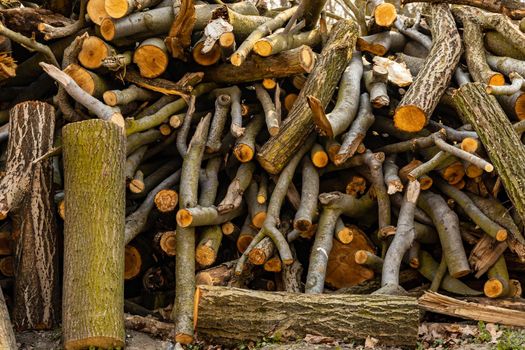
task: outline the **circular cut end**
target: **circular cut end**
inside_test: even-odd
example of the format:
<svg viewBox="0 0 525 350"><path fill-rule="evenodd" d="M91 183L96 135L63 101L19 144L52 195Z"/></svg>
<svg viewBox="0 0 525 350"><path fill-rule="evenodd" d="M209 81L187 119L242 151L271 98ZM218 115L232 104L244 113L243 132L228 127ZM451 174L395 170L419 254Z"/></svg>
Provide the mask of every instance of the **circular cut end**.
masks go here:
<svg viewBox="0 0 525 350"><path fill-rule="evenodd" d="M258 195L257 196L257 202L260 204L265 204L267 199L265 195L260 194Z"/></svg>
<svg viewBox="0 0 525 350"><path fill-rule="evenodd" d="M87 3L87 13L89 17L92 22L100 26L102 22L106 17L107 19L108 15L105 9L105 0L89 0Z"/></svg>
<svg viewBox="0 0 525 350"><path fill-rule="evenodd" d="M310 220L304 219L299 219L294 221L294 229L295 229L302 232L308 231L311 227L312 226L312 222Z"/></svg>
<svg viewBox="0 0 525 350"><path fill-rule="evenodd" d="M244 62L244 58L241 54L237 53L234 53L230 58L230 60L231 64L235 66L239 66Z"/></svg>
<svg viewBox="0 0 525 350"><path fill-rule="evenodd" d="M254 46L254 52L263 57L266 57L271 55L272 51L272 46L270 42L264 39L260 39L262 40L257 41Z"/></svg>
<svg viewBox="0 0 525 350"><path fill-rule="evenodd" d="M264 78L262 82L263 87L268 90L274 89L276 86L276 81L274 79L268 78Z"/></svg>
<svg viewBox="0 0 525 350"><path fill-rule="evenodd" d="M175 129L179 128L182 124L183 120L181 117L181 115L174 115L170 117L169 122L170 126Z"/></svg>
<svg viewBox="0 0 525 350"><path fill-rule="evenodd" d="M337 232L336 231L336 236L339 241L344 244L348 244L352 242L354 237L353 231L350 228L346 227L345 227Z"/></svg>
<svg viewBox="0 0 525 350"><path fill-rule="evenodd" d="M83 42L81 50L78 55L78 59L81 64L85 67L89 69L95 69L101 67L102 63L102 60L108 56L109 52L108 48L104 41L99 38L94 36L91 36L86 39Z"/></svg>
<svg viewBox="0 0 525 350"><path fill-rule="evenodd" d="M196 260L201 266L205 267L209 266L215 262L217 256L215 251L210 247L206 245L201 246L197 247L196 252Z"/></svg>
<svg viewBox="0 0 525 350"><path fill-rule="evenodd" d="M165 253L169 256L176 256L176 231L167 231L169 232L164 232L161 237L159 244L161 249Z"/></svg>
<svg viewBox="0 0 525 350"><path fill-rule="evenodd" d="M280 259L276 257L269 259L264 265L264 270L269 272L273 272L278 273L276 272L281 272L282 268L282 264Z"/></svg>
<svg viewBox="0 0 525 350"><path fill-rule="evenodd" d="M193 337L190 335L182 333L178 333L175 338L176 342L186 345L191 344L193 341ZM195 312L195 309L194 310Z"/></svg>
<svg viewBox="0 0 525 350"><path fill-rule="evenodd" d="M313 69L315 62L315 57L313 53L311 48L307 46L304 46L300 53L300 60L302 68L304 69L306 73L310 73Z"/></svg>
<svg viewBox="0 0 525 350"><path fill-rule="evenodd" d="M118 19L124 17L128 12L129 8L128 1L126 0L105 0L105 10L110 17Z"/></svg>
<svg viewBox="0 0 525 350"><path fill-rule="evenodd" d="M378 230L378 237L381 239L385 239L389 236L395 235L396 231L396 227L391 225L383 227L382 228Z"/></svg>
<svg viewBox="0 0 525 350"><path fill-rule="evenodd" d="M106 104L110 106L116 106L117 104L117 96L115 92L111 91L105 91L103 95L103 99Z"/></svg>
<svg viewBox="0 0 525 350"><path fill-rule="evenodd" d="M221 225L221 230L224 235L230 235L235 232L235 225L231 222L227 222Z"/></svg>
<svg viewBox="0 0 525 350"><path fill-rule="evenodd" d="M487 297L492 298L497 298L501 296L503 296L504 290L504 284L499 279L495 278L490 278L484 285L484 293Z"/></svg>
<svg viewBox="0 0 525 350"><path fill-rule="evenodd" d="M453 185L459 182L464 178L465 172L463 166L460 162L455 162L442 171L442 176L449 184Z"/></svg>
<svg viewBox="0 0 525 350"><path fill-rule="evenodd" d="M394 124L396 128L403 131L412 132L417 132L422 130L426 123L426 117L423 111L419 107L412 105L407 105L398 107L394 115Z"/></svg>
<svg viewBox="0 0 525 350"><path fill-rule="evenodd" d="M252 160L254 156L254 151L249 145L243 144L239 144L235 146L234 153L236 157L240 162L244 163L248 162Z"/></svg>
<svg viewBox="0 0 525 350"><path fill-rule="evenodd" d="M417 180L420 182L420 186L421 190L427 190L432 187L433 183L433 181L431 177L425 175L421 177Z"/></svg>
<svg viewBox="0 0 525 350"><path fill-rule="evenodd" d="M514 107L514 108L516 115L519 120L525 120L525 93L523 93L518 97L517 98Z"/></svg>
<svg viewBox="0 0 525 350"><path fill-rule="evenodd" d="M464 179L461 180L461 181L453 185L456 188L460 190L462 190L466 185L466 183Z"/></svg>
<svg viewBox="0 0 525 350"><path fill-rule="evenodd" d="M485 164L484 170L487 172L491 172L495 169L494 168L492 164L487 164L486 166Z"/></svg>
<svg viewBox="0 0 525 350"><path fill-rule="evenodd" d="M70 76L77 84L81 88L90 95L93 95L95 91L95 82L93 78L87 70L75 64L71 64L63 71Z"/></svg>
<svg viewBox="0 0 525 350"><path fill-rule="evenodd" d="M319 168L323 168L327 166L328 164L329 158L327 153L323 151L317 151L319 152L315 152L312 156L312 162L315 166Z"/></svg>
<svg viewBox="0 0 525 350"><path fill-rule="evenodd" d="M113 337L98 336L96 337L92 337L84 338L77 340L72 340L64 341L64 350L79 350L89 348L101 348L105 349L116 348L124 348L125 344L124 339Z"/></svg>
<svg viewBox="0 0 525 350"><path fill-rule="evenodd" d="M190 226L193 220L192 215L190 211L186 209L182 209L177 212L176 217L177 224L181 226L182 227L186 227Z"/></svg>
<svg viewBox="0 0 525 350"><path fill-rule="evenodd" d="M136 179L134 179L130 181L129 188L131 192L136 194L141 193L144 191L145 187L145 185L143 181Z"/></svg>
<svg viewBox="0 0 525 350"><path fill-rule="evenodd" d="M397 11L394 5L389 3L382 3L375 8L374 12L374 16L376 24L383 27L389 27L393 24L397 17Z"/></svg>
<svg viewBox="0 0 525 350"><path fill-rule="evenodd" d="M169 136L171 134L172 130L171 126L168 124L162 124L159 128L160 133L164 136Z"/></svg>
<svg viewBox="0 0 525 350"><path fill-rule="evenodd" d="M148 78L155 78L159 76L166 70L168 63L168 56L164 50L154 45L142 45L135 50L133 58L133 61L139 68L141 76Z"/></svg>
<svg viewBox="0 0 525 350"><path fill-rule="evenodd" d="M174 190L169 189L165 189L158 192L155 196L154 201L156 206L159 211L165 213L173 211L176 207L178 203L178 193Z"/></svg>
<svg viewBox="0 0 525 350"><path fill-rule="evenodd" d="M244 252L251 243L253 239L253 236L249 235L240 235L236 243L237 248L240 253L244 253Z"/></svg>
<svg viewBox="0 0 525 350"><path fill-rule="evenodd" d="M359 251L355 252L354 257L355 262L360 265L366 264L368 257L368 251L362 250L357 250Z"/></svg>
<svg viewBox="0 0 525 350"><path fill-rule="evenodd" d="M58 213L62 220L65 220L65 202L66 201L62 200L58 203L58 207L57 209ZM3 219L4 218L0 219L3 220Z"/></svg>
<svg viewBox="0 0 525 350"><path fill-rule="evenodd" d="M235 43L235 37L233 33L231 32L227 32L229 33L224 33L220 36L219 41L219 45L224 48L228 48L232 47Z"/></svg>
<svg viewBox="0 0 525 350"><path fill-rule="evenodd" d="M259 212L254 215L252 219L252 225L257 228L261 229L266 218L266 212Z"/></svg>
<svg viewBox="0 0 525 350"><path fill-rule="evenodd" d="M291 93L293 94L289 94L285 97L284 102L285 109L289 112L292 108L294 104L298 97L298 96L299 95Z"/></svg>
<svg viewBox="0 0 525 350"><path fill-rule="evenodd" d="M130 280L138 276L140 272L142 264L141 256L139 251L134 247L129 245L125 247L125 267L124 274L125 280Z"/></svg>
<svg viewBox="0 0 525 350"><path fill-rule="evenodd" d="M419 258L415 257L411 258L409 262L409 266L415 269L418 269L420 267L420 263Z"/></svg>
<svg viewBox="0 0 525 350"><path fill-rule="evenodd" d="M270 136L274 136L278 134L280 129L279 127L271 127L268 129Z"/></svg>
<svg viewBox="0 0 525 350"><path fill-rule="evenodd" d="M249 254L249 260L252 264L256 265L260 265L264 264L267 259L267 257L265 253L260 249L256 249L254 248Z"/></svg>
<svg viewBox="0 0 525 350"><path fill-rule="evenodd" d="M13 277L15 268L14 267L14 258L11 256L3 258L0 261L0 272L6 277Z"/></svg>
<svg viewBox="0 0 525 350"><path fill-rule="evenodd" d="M501 242L506 240L508 235L507 232L507 230L503 229L499 229L501 230L497 231L496 236L495 235L496 240Z"/></svg>
<svg viewBox="0 0 525 350"><path fill-rule="evenodd" d="M468 137L464 139L463 139L461 143L461 149L465 151L470 153L474 153L478 148L479 144L478 140L473 138Z"/></svg>
<svg viewBox="0 0 525 350"><path fill-rule="evenodd" d="M489 78L488 85L498 86L502 86L505 85L505 80L504 76L500 73L496 73Z"/></svg>
<svg viewBox="0 0 525 350"><path fill-rule="evenodd" d="M473 178L471 179L477 178L483 174L483 169L480 168L475 165L471 164L468 164L465 168L465 173L468 178Z"/></svg>
<svg viewBox="0 0 525 350"><path fill-rule="evenodd" d="M221 56L221 50L219 44L214 44L211 50L206 53L202 53L201 51L204 45L204 42L200 42L195 45L192 52L192 56L195 62L203 66L208 66L212 65L216 63L220 60Z"/></svg>
<svg viewBox="0 0 525 350"><path fill-rule="evenodd" d="M110 41L114 39L115 35L115 26L112 19L110 18L104 18L101 23L100 26L100 32L103 38L106 40Z"/></svg>

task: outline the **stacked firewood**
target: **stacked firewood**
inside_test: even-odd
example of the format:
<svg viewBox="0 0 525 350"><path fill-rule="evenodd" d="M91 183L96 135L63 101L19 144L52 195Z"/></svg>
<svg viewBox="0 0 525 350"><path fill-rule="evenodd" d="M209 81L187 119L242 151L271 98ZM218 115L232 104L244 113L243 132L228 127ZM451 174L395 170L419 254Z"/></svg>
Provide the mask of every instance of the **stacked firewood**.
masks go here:
<svg viewBox="0 0 525 350"><path fill-rule="evenodd" d="M52 0L44 6L16 1L0 2L0 131L5 170L0 182L0 217L7 222L0 230L0 270L14 329L50 329L61 320L65 349L124 347L124 324L187 344L195 340L194 333L226 343L278 334L291 338L314 334L363 339L372 334L384 344L413 345L417 336L418 309L412 298L428 290L466 297L508 298L521 296L520 274L525 264L525 151L521 139L525 123L525 7L517 1L425 0L411 12L395 3L373 0L366 6L346 0L348 19L324 9L327 1L303 0L282 8L268 8L264 1L207 2L184 0L82 0L77 4ZM444 306L460 301L428 292L419 301L427 309L457 315ZM0 344L14 348L5 307L1 301ZM491 316L474 312L458 316L485 319ZM511 315L501 322L520 324L520 317ZM174 327L141 315L174 321ZM139 316L123 317L122 309Z"/></svg>

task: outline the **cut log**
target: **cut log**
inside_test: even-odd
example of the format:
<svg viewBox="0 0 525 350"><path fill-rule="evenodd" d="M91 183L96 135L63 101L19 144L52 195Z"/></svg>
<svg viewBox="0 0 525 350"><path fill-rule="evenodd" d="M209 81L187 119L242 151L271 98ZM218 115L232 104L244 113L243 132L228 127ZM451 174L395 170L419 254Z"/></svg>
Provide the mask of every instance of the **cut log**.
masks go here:
<svg viewBox="0 0 525 350"><path fill-rule="evenodd" d="M270 139L263 147L257 156L260 163L270 174L277 174L282 170L303 144L313 130L312 113L306 102L307 96L314 96L320 101L323 109L326 107L344 70L349 64L357 37L358 28L354 21L339 21L332 30L329 38L313 70L309 75L304 87L289 113L278 134Z"/></svg>
<svg viewBox="0 0 525 350"><path fill-rule="evenodd" d="M164 41L158 38L149 38L141 43L134 52L133 57L133 61L139 68L141 76L148 78L155 78L161 75L167 69L169 58L167 49Z"/></svg>
<svg viewBox="0 0 525 350"><path fill-rule="evenodd" d="M16 164L20 159L15 155L26 156L25 161L29 163L31 181L23 190L23 199L18 207L13 209L13 226L15 245L15 285L13 317L14 327L19 330L34 329L52 329L59 320L59 285L57 229L56 225L52 187L52 178L51 159L46 159L34 164L30 163L45 154L52 148L55 123L55 111L51 105L41 102L30 101L16 105L10 112L10 135L8 145L8 173L11 166L23 171L23 163Z"/></svg>
<svg viewBox="0 0 525 350"><path fill-rule="evenodd" d="M498 103L495 97L487 94L482 84L478 83L470 83L464 85L454 93L453 98L459 112L465 120L471 123L481 140L504 185L507 192L519 216L525 220L525 199L522 195L525 190L525 164L521 160L525 160L525 148L515 146L522 143L504 112Z"/></svg>
<svg viewBox="0 0 525 350"><path fill-rule="evenodd" d="M91 120L69 124L63 128L66 218L64 224L64 278L63 301L63 336L65 349L83 349L90 346L107 348L112 347L123 347L125 343L123 308L124 294L124 247L125 183L124 173L125 155L125 138L121 128L113 123L100 120Z"/></svg>
<svg viewBox="0 0 525 350"><path fill-rule="evenodd" d="M7 350L14 350L18 349L15 337L12 326L10 321L9 314L6 304L2 290L0 288L0 348Z"/></svg>
<svg viewBox="0 0 525 350"><path fill-rule="evenodd" d="M324 295L306 295L298 293L249 291L243 289L205 286L198 286L195 306L198 332L201 337L221 343L236 345L241 341L258 340L264 337L278 337L282 340L302 339L307 333L339 339L351 339L362 341L369 336L377 338L382 345L416 346L419 312L414 298L391 296ZM220 311L225 308L229 310L226 314Z"/></svg>
<svg viewBox="0 0 525 350"><path fill-rule="evenodd" d="M480 0L402 0L401 3L403 5L416 2L433 3L444 3L451 4L464 5L476 7L490 12L499 13L503 14L511 18L516 20L521 19L525 16L525 8L522 2L515 0L488 1Z"/></svg>
<svg viewBox="0 0 525 350"><path fill-rule="evenodd" d="M398 129L411 132L420 131L427 123L431 115L449 84L460 58L461 50L461 40L451 13L447 5L443 4L431 5L432 19L433 46L426 60L423 68L411 85L396 109L394 116L394 123Z"/></svg>
<svg viewBox="0 0 525 350"><path fill-rule="evenodd" d="M304 73L310 73L312 70L316 61L315 56L311 48L304 45L292 50L285 51L271 57L263 58L253 55L248 58L239 68L227 63L205 70L205 80L217 83L237 84L239 83L257 81L266 78L281 78Z"/></svg>

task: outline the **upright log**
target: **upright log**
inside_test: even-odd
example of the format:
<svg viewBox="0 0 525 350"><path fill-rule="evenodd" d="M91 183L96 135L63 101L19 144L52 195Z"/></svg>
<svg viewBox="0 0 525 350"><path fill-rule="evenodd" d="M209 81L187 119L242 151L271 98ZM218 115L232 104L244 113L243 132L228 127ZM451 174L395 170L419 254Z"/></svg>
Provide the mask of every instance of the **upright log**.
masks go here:
<svg viewBox="0 0 525 350"><path fill-rule="evenodd" d="M395 126L400 130L412 132L420 131L427 123L431 115L449 84L460 58L462 45L460 37L448 5L444 4L431 4L432 20L432 29L433 45L422 69L397 107L394 116Z"/></svg>
<svg viewBox="0 0 525 350"><path fill-rule="evenodd" d="M262 148L257 157L260 163L269 173L276 174L280 172L303 144L313 130L312 112L307 103L307 96L312 95L318 99L324 109L332 96L341 76L351 59L358 33L358 26L352 20L341 20L332 29L329 39L324 47L297 100L289 113L278 134L270 139Z"/></svg>
<svg viewBox="0 0 525 350"><path fill-rule="evenodd" d="M195 300L195 307L197 318L197 330L202 337L230 345L249 340L259 340L264 337L277 337L281 340L303 339L306 334L312 334L331 337L340 340L344 339L363 340L370 336L378 339L380 345L416 346L419 314L415 298L394 296L370 296L337 294L323 295L324 294L308 295L296 293L252 291L241 289L200 285L197 289Z"/></svg>
<svg viewBox="0 0 525 350"><path fill-rule="evenodd" d="M504 185L506 191L521 219L525 220L525 185L525 150L518 135L514 130L511 123L494 96L487 95L484 84L478 83L468 83L457 89L453 96L457 109L464 119L472 125L479 136Z"/></svg>
<svg viewBox="0 0 525 350"><path fill-rule="evenodd" d="M47 103L30 101L16 105L10 112L10 133L8 145L8 169L12 169L15 154L22 155L29 166L31 180L27 187L23 188L24 194L19 207L13 208L13 228L15 244L15 282L13 320L15 328L19 330L32 329L50 329L54 327L59 318L59 288L57 244L57 235L54 205L52 194L52 178L51 159L45 159L33 165L32 161L47 153L52 148L55 123L55 112L53 107ZM18 186L15 182L11 186Z"/></svg>
<svg viewBox="0 0 525 350"><path fill-rule="evenodd" d="M63 342L66 350L73 350L94 347L111 348L124 347L125 339L123 305L124 299L124 241L125 209L125 179L124 175L125 155L125 139L123 129L113 123L100 120L90 120L66 125L62 130L65 177L65 193L64 250L63 317Z"/></svg>

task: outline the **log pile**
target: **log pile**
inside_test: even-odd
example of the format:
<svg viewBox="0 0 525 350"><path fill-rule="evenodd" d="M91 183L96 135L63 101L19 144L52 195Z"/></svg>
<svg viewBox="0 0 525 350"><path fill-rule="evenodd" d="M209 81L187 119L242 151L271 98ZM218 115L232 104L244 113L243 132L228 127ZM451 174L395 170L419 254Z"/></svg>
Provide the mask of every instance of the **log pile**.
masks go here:
<svg viewBox="0 0 525 350"><path fill-rule="evenodd" d="M269 8L264 2L165 0L82 0L76 6L0 4L0 135L3 171L0 181L0 269L4 291L0 295L0 344L7 349L15 348L12 330L51 329L61 322L65 349L114 348L125 346L124 325L189 345L198 337L230 345L266 337L295 339L314 334L362 340L374 335L383 345L414 346L419 316L415 297L429 290L420 300L421 308L454 316L494 320L489 310L509 309L441 296L437 290L457 297L520 298L525 262L525 148L522 142L525 123L525 6L516 1L436 0L421 0L417 13L381 0L371 1L365 9L345 0L347 19L330 12L326 1L301 0L280 8ZM450 305L468 305L464 315L450 310ZM513 310L507 323L524 316Z"/></svg>

